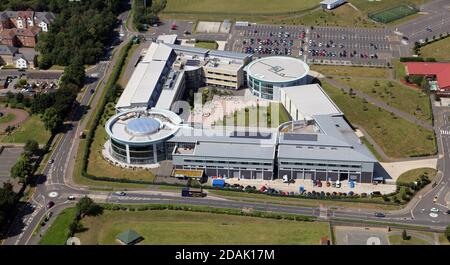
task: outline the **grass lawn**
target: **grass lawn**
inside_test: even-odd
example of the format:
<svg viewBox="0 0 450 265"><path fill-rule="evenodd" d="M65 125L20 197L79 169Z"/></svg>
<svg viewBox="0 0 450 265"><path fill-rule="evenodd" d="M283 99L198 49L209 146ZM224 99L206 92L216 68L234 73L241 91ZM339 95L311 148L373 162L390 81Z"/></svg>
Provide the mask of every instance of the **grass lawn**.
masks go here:
<svg viewBox="0 0 450 265"><path fill-rule="evenodd" d="M395 77L398 80L403 80L406 75L406 71L405 66L399 59L393 59L392 61L392 65L394 69Z"/></svg>
<svg viewBox="0 0 450 265"><path fill-rule="evenodd" d="M315 71L327 76L346 76L364 78L373 78L388 79L388 69L384 68L367 67L345 66L340 66L318 65L311 65L310 68Z"/></svg>
<svg viewBox="0 0 450 265"><path fill-rule="evenodd" d="M376 150L372 144L364 137L362 137L360 138L363 143L367 146L372 153L377 159L379 161L383 161L382 157L380 155Z"/></svg>
<svg viewBox="0 0 450 265"><path fill-rule="evenodd" d="M231 126L259 127L276 127L285 122L290 121L290 116L281 103L270 103L270 107L249 107L236 112L232 115L227 116L222 120L218 121L217 124L221 124ZM271 120L271 116L272 108L275 115L278 112L279 121ZM261 124L261 122L264 117L266 120L265 124ZM251 119L250 117L255 117Z"/></svg>
<svg viewBox="0 0 450 265"><path fill-rule="evenodd" d="M423 92L406 86L400 83L379 79L381 80L375 80L355 78L342 78L339 80L352 88L363 92L396 108L412 115L421 120L431 123L432 121L432 116L431 105L429 97Z"/></svg>
<svg viewBox="0 0 450 265"><path fill-rule="evenodd" d="M430 0L397 0L383 1L385 0L380 1L358 0L347 0L354 5L360 10L362 10L367 13L370 12L378 11L386 9L391 8L397 5L406 3L407 4L411 4L418 5L430 2Z"/></svg>
<svg viewBox="0 0 450 265"><path fill-rule="evenodd" d="M390 235L388 236L390 244L393 245L430 245L430 243L423 239L412 236L409 237L412 237L408 240L403 240L401 234L399 235Z"/></svg>
<svg viewBox="0 0 450 265"><path fill-rule="evenodd" d="M44 125L40 119L37 115L31 115L17 130L16 128L10 136L6 135L0 138L0 142L7 143L24 143L28 140L36 140L40 144L46 144L49 139L51 135L50 132L45 129Z"/></svg>
<svg viewBox="0 0 450 265"><path fill-rule="evenodd" d="M153 173L149 171L140 169L133 170L129 169L123 169L119 167L111 165L110 163L103 159L102 150L104 144L108 138L106 132L104 128L104 122L99 125L100 126L96 129L94 140L91 146L91 153L90 153L87 171L90 174L97 176L102 176L114 178L121 178L126 179L139 180L152 181L155 177Z"/></svg>
<svg viewBox="0 0 450 265"><path fill-rule="evenodd" d="M200 41L195 43L195 47L199 48L212 49L214 50L218 48L218 46L217 42L208 42Z"/></svg>
<svg viewBox="0 0 450 265"><path fill-rule="evenodd" d="M437 61L450 61L450 37L447 37L447 38L440 40L424 46L420 48L420 53L422 57L429 57L436 58Z"/></svg>
<svg viewBox="0 0 450 265"><path fill-rule="evenodd" d="M118 234L128 229L133 229L145 238L140 244L150 245L171 244L288 244L318 244L321 236L329 236L328 224L324 222L305 222L269 219L221 214L165 210L136 211L135 212L119 211L106 211L99 217L87 217L82 220L83 227L88 231L76 234L83 244L94 244L109 245L118 244L115 239Z"/></svg>
<svg viewBox="0 0 450 265"><path fill-rule="evenodd" d="M168 0L166 7L160 15L164 19L172 18L193 20L214 21L223 21L224 19L249 21L261 23L265 23L278 24L283 23L282 19L298 16L300 14L304 14L312 9L319 7L319 2L315 0L293 0L289 1L267 0L230 0L226 1L208 0Z"/></svg>
<svg viewBox="0 0 450 265"><path fill-rule="evenodd" d="M123 67L118 79L118 81L117 83L123 87L124 89L128 82L128 80L124 80L123 76L128 64L130 59L131 59L133 55L136 51L139 46L139 44L133 44L130 48L128 52L128 56L126 58L124 65L126 67Z"/></svg>
<svg viewBox="0 0 450 265"><path fill-rule="evenodd" d="M40 245L65 245L67 239L69 235L69 226L75 218L76 210L73 206L72 208L68 208L63 210L57 217L52 217L56 218L50 228L48 229L39 242Z"/></svg>
<svg viewBox="0 0 450 265"><path fill-rule="evenodd" d="M357 11L348 4L344 4L344 5L332 10L319 9L309 13L307 15L289 18L280 20L282 23L298 25L323 26L329 26L352 27L379 27L379 25L369 19L365 13L361 11Z"/></svg>
<svg viewBox="0 0 450 265"><path fill-rule="evenodd" d="M439 235L439 241L440 245L450 245L450 240L446 238L445 233L444 235L443 233Z"/></svg>
<svg viewBox="0 0 450 265"><path fill-rule="evenodd" d="M393 158L403 158L407 157L428 155L436 153L436 146L434 133L410 122L402 119L388 112L369 103L365 103L360 97L353 97L332 86L323 81L322 86L327 93L343 112L350 122L356 126L362 126L383 150L387 155Z"/></svg>
<svg viewBox="0 0 450 265"><path fill-rule="evenodd" d="M12 113L7 113L7 114L1 117L0 118L0 124L5 123L7 123L13 121L15 119L15 115Z"/></svg>
<svg viewBox="0 0 450 265"><path fill-rule="evenodd" d="M225 1L209 0L168 0L166 7L163 11L165 13L206 13L229 14L241 14L245 15L260 14L266 14L270 15L275 13L292 13L306 10L313 7L319 6L319 3L315 0L293 0L289 1L267 0L229 0Z"/></svg>
<svg viewBox="0 0 450 265"><path fill-rule="evenodd" d="M426 175L427 175L430 181L432 181L436 175L437 174L437 170L432 168L417 168L419 169L415 169L407 171L400 175L396 182L398 184L396 185L404 184L408 184L415 181L421 177L419 176Z"/></svg>

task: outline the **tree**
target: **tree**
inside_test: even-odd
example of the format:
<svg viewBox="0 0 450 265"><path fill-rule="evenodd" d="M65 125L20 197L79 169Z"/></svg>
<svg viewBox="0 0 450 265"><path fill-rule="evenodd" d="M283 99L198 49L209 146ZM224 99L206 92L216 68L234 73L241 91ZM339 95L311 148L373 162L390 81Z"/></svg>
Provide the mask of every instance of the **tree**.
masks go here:
<svg viewBox="0 0 450 265"><path fill-rule="evenodd" d="M410 238L407 234L406 230L404 229L402 232L402 239L405 240L409 240Z"/></svg>
<svg viewBox="0 0 450 265"><path fill-rule="evenodd" d="M12 186L9 182L5 182L2 188L0 188L0 224L2 224L5 220L15 204L16 196L17 194L13 191L13 187Z"/></svg>
<svg viewBox="0 0 450 265"><path fill-rule="evenodd" d="M63 84L67 84L71 83L76 85L79 89L80 88L84 86L85 76L85 70L82 59L79 57L74 57L68 67L65 68L63 76L61 78L61 83Z"/></svg>
<svg viewBox="0 0 450 265"><path fill-rule="evenodd" d="M39 145L37 141L33 140L27 140L24 147L24 151L29 154L32 155L36 154L36 153L39 149Z"/></svg>
<svg viewBox="0 0 450 265"><path fill-rule="evenodd" d="M82 198L81 198L76 205L77 213L78 216L91 215L96 215L101 214L102 210L101 206L97 204L90 198L86 196Z"/></svg>
<svg viewBox="0 0 450 265"><path fill-rule="evenodd" d="M450 242L450 225L448 225L447 227L446 225L445 234L445 235L448 241Z"/></svg>
<svg viewBox="0 0 450 265"><path fill-rule="evenodd" d="M32 172L32 167L30 159L27 155L23 154L22 154L17 161L13 166L10 171L11 177L13 178L17 178L22 182L26 183L27 178Z"/></svg>
<svg viewBox="0 0 450 265"><path fill-rule="evenodd" d="M43 117L42 115L42 120L44 124L46 129L53 133L62 125L62 120L59 115L60 115L54 107L50 107L52 108L49 108L45 111Z"/></svg>

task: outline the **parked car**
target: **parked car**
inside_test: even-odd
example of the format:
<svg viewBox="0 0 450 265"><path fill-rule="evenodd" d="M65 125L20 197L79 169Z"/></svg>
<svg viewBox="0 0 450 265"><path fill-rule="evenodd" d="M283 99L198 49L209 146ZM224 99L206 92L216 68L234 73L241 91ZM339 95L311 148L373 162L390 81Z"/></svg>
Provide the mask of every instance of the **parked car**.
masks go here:
<svg viewBox="0 0 450 265"><path fill-rule="evenodd" d="M71 195L70 196L69 195L67 199L70 200L74 200L77 198L75 196Z"/></svg>
<svg viewBox="0 0 450 265"><path fill-rule="evenodd" d="M53 164L54 163L54 159L50 159L48 162L48 164Z"/></svg>
<svg viewBox="0 0 450 265"><path fill-rule="evenodd" d="M122 191L117 191L113 193L116 195L119 196L126 196L126 193Z"/></svg>
<svg viewBox="0 0 450 265"><path fill-rule="evenodd" d="M375 217L385 217L385 214L380 212L376 212L375 215Z"/></svg>
<svg viewBox="0 0 450 265"><path fill-rule="evenodd" d="M439 209L435 208L431 208L430 211L434 213L438 213L439 211Z"/></svg>

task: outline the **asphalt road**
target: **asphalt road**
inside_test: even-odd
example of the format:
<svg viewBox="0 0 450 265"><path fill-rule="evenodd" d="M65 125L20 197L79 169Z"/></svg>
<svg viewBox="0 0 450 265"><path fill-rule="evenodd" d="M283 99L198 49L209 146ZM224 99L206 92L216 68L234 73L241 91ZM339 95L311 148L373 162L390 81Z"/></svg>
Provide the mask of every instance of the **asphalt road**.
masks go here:
<svg viewBox="0 0 450 265"><path fill-rule="evenodd" d="M56 149L50 157L54 160L53 164L46 165L42 176L29 204L25 205L13 223L7 237L3 243L7 245L37 243L36 239L30 241L34 229L48 210L45 205L51 200L56 203L55 209L61 209L70 204L66 199L68 195L74 195L78 197L88 195L98 201L116 203L180 203L198 205L205 205L213 207L238 208L251 208L256 210L298 214L314 216L327 219L340 218L359 220L382 220L386 222L427 226L441 229L450 222L450 215L441 214L448 208L449 194L450 163L449 135L440 133L444 131L450 131L450 124L447 118L450 114L447 108L433 108L435 120L435 129L438 137L440 159L438 163L439 175L436 181L436 187L420 195L407 206L404 210L387 213L385 218L377 218L371 210L340 209L336 210L328 209L321 209L317 207L306 207L288 206L271 203L255 203L209 198L184 198L174 195L169 192L160 192L150 194L146 191L136 191L126 196L120 197L110 193L89 191L81 187L75 187L72 183L74 153L76 154L78 134L81 130L79 118L85 113L86 107L92 96L90 89L95 88L104 77L108 77L115 54L110 61L102 62L88 71L98 73L98 77L90 83L81 98L80 106L76 108L72 115L73 119L72 126L62 137L56 145ZM98 100L98 96L104 87L105 82L101 81L96 99L92 100L91 106L93 110ZM430 210L433 206L441 211L434 217L430 217ZM134 33L122 26L125 33L124 39L128 39ZM118 17L123 21L128 17L128 11ZM88 110L82 121L88 119L92 112ZM437 195L438 203L432 202ZM432 4L430 8L435 8Z"/></svg>

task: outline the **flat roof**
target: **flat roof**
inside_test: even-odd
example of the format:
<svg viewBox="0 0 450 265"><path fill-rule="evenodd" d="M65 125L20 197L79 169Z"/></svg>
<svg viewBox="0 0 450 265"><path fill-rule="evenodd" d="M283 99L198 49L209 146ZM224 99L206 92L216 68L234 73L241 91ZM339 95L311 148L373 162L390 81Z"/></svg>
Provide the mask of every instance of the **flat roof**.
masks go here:
<svg viewBox="0 0 450 265"><path fill-rule="evenodd" d="M175 44L175 43L177 39L177 34L167 34L165 35L159 35L157 39L157 41L164 42L162 43L169 44Z"/></svg>
<svg viewBox="0 0 450 265"><path fill-rule="evenodd" d="M343 0L324 0L319 3L321 4L332 4ZM342 2L346 2L346 0L345 0Z"/></svg>
<svg viewBox="0 0 450 265"><path fill-rule="evenodd" d="M313 116L316 125L320 132L316 133L317 138L311 139L304 138L295 140L285 137L286 133L280 133L279 142L278 157L284 159L308 159L346 161L373 162L378 162L367 147L363 144L349 125L342 116L321 115Z"/></svg>
<svg viewBox="0 0 450 265"><path fill-rule="evenodd" d="M295 81L307 76L309 71L309 67L306 63L299 59L291 57L283 56L272 56L255 60L249 64L246 68L247 74L252 77L262 81L270 82L275 83L279 83Z"/></svg>
<svg viewBox="0 0 450 265"><path fill-rule="evenodd" d="M341 115L343 114L338 107L324 91L319 84L310 84L308 85L295 86L280 88L280 90L284 92L294 105L304 116L321 115Z"/></svg>
<svg viewBox="0 0 450 265"><path fill-rule="evenodd" d="M268 159L273 160L275 153L275 145L264 145L244 143L226 143L204 142L199 142L195 147L193 155L200 157L217 157L222 158L263 159ZM246 152L242 152L243 149Z"/></svg>

